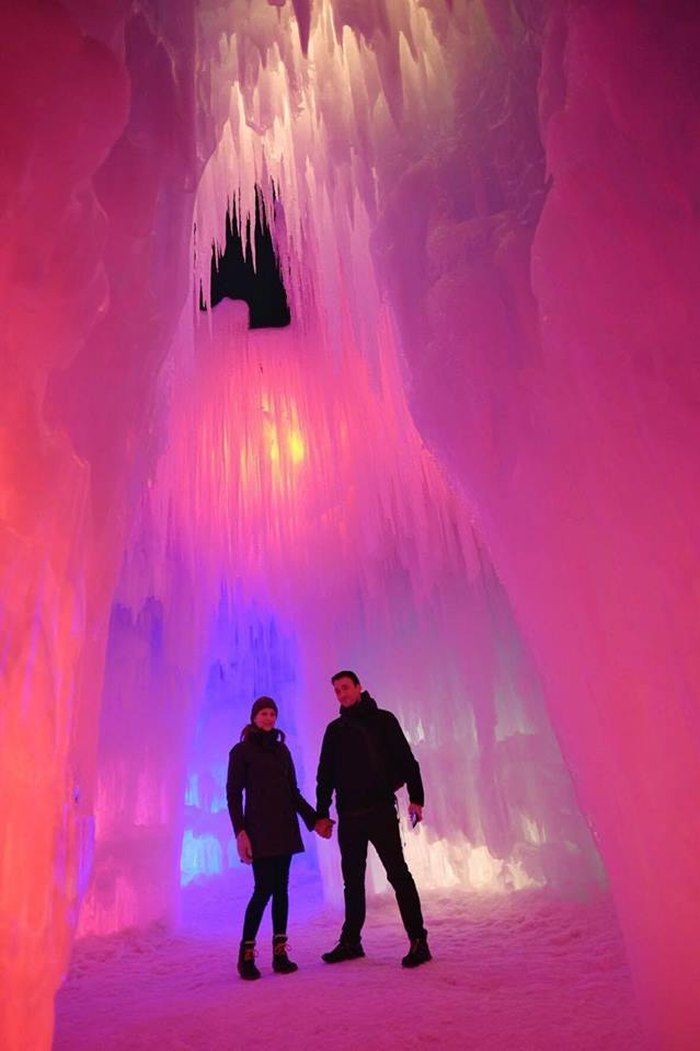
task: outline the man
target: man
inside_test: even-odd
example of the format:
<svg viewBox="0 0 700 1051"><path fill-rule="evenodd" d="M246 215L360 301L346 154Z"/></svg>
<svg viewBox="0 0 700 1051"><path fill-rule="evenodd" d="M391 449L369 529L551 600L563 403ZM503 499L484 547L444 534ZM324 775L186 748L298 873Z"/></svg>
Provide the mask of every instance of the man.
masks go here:
<svg viewBox="0 0 700 1051"><path fill-rule="evenodd" d="M317 812L320 834L330 838L332 826L329 810L334 790L339 821L338 834L344 883L345 919L338 945L321 958L329 964L365 956L360 935L365 919L365 874L368 844L372 843L386 871L388 880L394 889L402 920L410 942L409 952L401 960L403 967L416 967L431 959L416 886L403 856L394 792L405 783L409 794L409 814L414 825L422 819L424 795L419 766L395 716L379 708L368 692L364 691L355 672L344 670L335 674L331 681L340 706L340 715L328 725L323 740L317 775Z"/></svg>

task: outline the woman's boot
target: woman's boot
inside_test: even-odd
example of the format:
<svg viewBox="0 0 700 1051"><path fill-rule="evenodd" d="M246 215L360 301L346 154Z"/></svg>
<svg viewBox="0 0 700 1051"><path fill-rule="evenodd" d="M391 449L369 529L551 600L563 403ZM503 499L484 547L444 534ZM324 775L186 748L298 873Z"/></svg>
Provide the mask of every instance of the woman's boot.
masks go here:
<svg viewBox="0 0 700 1051"><path fill-rule="evenodd" d="M298 970L298 965L289 959L287 952L287 935L275 935L273 938L273 946L272 965L273 969L276 973L287 974Z"/></svg>
<svg viewBox="0 0 700 1051"><path fill-rule="evenodd" d="M240 942L237 970L241 978L247 980L254 980L262 977L255 963L255 940L249 940Z"/></svg>

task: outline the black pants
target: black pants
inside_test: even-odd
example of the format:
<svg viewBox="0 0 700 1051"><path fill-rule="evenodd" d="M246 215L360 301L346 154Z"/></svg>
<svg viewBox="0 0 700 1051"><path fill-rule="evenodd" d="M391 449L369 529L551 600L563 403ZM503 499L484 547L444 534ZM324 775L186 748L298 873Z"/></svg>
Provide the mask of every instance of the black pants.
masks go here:
<svg viewBox="0 0 700 1051"><path fill-rule="evenodd" d="M343 814L339 816L338 838L341 854L341 865L344 882L345 918L341 937L348 942L359 942L366 914L365 875L368 844L372 843L386 871L388 880L394 889L403 924L410 939L426 936L420 902L414 881L404 859L396 809L394 803L384 803L366 812L355 814Z"/></svg>
<svg viewBox="0 0 700 1051"><path fill-rule="evenodd" d="M266 906L272 897L272 912L273 934L286 934L289 904L288 895L288 881L292 855L282 855L252 861L252 866L255 880L253 893L245 912L243 932L243 940L254 940L258 932Z"/></svg>

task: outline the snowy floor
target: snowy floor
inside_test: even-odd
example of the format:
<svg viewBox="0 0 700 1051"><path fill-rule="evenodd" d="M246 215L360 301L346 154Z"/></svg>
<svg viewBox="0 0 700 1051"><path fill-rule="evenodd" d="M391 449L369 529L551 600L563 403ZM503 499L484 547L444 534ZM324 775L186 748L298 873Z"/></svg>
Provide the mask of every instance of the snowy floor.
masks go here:
<svg viewBox="0 0 700 1051"><path fill-rule="evenodd" d="M267 916L261 933L259 962L264 979L245 984L236 977L234 961L238 930L249 874L245 871L226 887L189 890L185 896L182 928L176 935L160 929L82 941L76 948L70 973L57 999L55 1051L134 1051L159 1048L163 1051L219 1051L223 1049L395 1049L430 1047L575 1051L644 1049L618 929L609 901L603 897L592 904L562 902L535 891L507 897L481 897L460 892L422 895L434 961L410 973L397 964L406 947L393 897L371 901L365 935L366 959L333 966L322 964L318 955L332 946L340 924L337 910L318 907L318 884L299 876L292 898L291 953L301 970L290 976L270 975Z"/></svg>

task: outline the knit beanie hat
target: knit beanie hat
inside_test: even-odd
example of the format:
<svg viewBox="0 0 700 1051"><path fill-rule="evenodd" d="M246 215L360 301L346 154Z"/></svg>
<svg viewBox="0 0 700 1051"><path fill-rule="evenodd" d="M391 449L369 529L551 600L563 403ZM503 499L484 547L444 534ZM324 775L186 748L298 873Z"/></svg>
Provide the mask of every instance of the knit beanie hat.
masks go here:
<svg viewBox="0 0 700 1051"><path fill-rule="evenodd" d="M250 722L253 723L257 714L261 711L268 708L271 709L278 715L278 706L272 698L265 696L261 696L255 700L252 706L250 718Z"/></svg>

